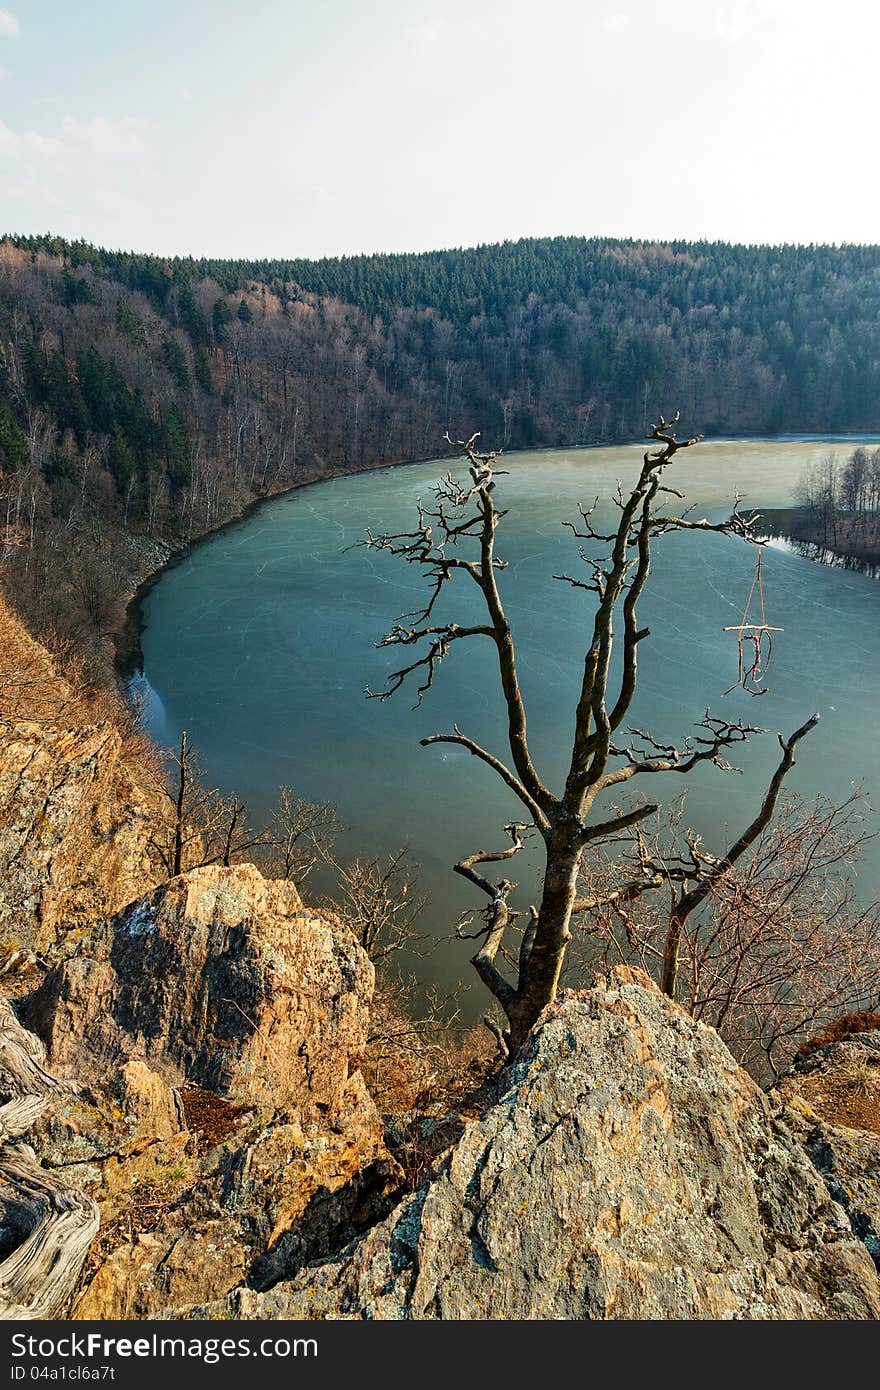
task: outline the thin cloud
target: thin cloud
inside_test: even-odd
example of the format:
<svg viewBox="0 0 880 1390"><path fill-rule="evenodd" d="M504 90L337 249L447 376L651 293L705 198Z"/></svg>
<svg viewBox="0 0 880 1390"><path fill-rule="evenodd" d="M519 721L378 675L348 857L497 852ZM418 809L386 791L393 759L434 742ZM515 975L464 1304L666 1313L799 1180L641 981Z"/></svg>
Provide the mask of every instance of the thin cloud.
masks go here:
<svg viewBox="0 0 880 1390"><path fill-rule="evenodd" d="M73 159L85 157L108 159L139 153L144 149L149 122L140 118L126 117L113 119L97 115L84 122L70 114L62 118L57 135L33 130L16 132L0 120L0 156L18 158L25 155L50 164L65 165Z"/></svg>
<svg viewBox="0 0 880 1390"><path fill-rule="evenodd" d="M20 30L20 24L17 18L13 14L8 11L0 9L0 36L5 37L13 37L19 34Z"/></svg>
<svg viewBox="0 0 880 1390"><path fill-rule="evenodd" d="M63 142L55 137L47 136L35 131L30 130L17 137L17 148L14 153L26 152L38 158L50 161L63 159L65 151Z"/></svg>
<svg viewBox="0 0 880 1390"><path fill-rule="evenodd" d="M31 180L23 180L11 185L7 190L9 197L15 201L55 209L64 208L64 202L47 184Z"/></svg>
<svg viewBox="0 0 880 1390"><path fill-rule="evenodd" d="M95 115L87 122L80 122L76 117L65 115L61 123L60 138L62 142L104 156L115 156L137 153L143 150L145 135L150 123L142 118L126 117L112 119Z"/></svg>
<svg viewBox="0 0 880 1390"><path fill-rule="evenodd" d="M775 5L764 0L736 0L733 4L729 0L723 7L719 7L715 14L715 30L718 37L726 43L736 44L753 35L754 31L763 25L775 9Z"/></svg>

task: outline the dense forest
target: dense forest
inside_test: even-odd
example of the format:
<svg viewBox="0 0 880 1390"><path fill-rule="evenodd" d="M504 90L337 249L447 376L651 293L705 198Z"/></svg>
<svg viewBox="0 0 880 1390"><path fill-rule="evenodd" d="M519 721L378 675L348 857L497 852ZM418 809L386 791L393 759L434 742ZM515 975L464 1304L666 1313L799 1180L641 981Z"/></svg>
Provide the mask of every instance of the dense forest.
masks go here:
<svg viewBox="0 0 880 1390"><path fill-rule="evenodd" d="M753 247L558 238L414 255L367 256L309 262L164 259L42 237L0 241L0 486L6 586L35 627L59 626L76 639L100 642L115 623L114 609L138 567L126 547L132 536L179 545L240 511L248 501L294 482L440 452L441 433L480 430L493 447L579 444L640 437L656 411L679 408L690 426L710 435L880 429L880 247Z"/></svg>

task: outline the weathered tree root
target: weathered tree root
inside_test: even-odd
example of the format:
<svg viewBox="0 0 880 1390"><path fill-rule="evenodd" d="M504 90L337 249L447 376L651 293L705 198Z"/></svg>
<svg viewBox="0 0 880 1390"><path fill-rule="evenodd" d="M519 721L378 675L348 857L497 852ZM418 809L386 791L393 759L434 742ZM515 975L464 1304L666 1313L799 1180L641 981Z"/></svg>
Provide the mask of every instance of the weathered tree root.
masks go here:
<svg viewBox="0 0 880 1390"><path fill-rule="evenodd" d="M8 1001L0 999L0 1132L0 1253L9 1252L0 1263L0 1320L51 1318L63 1310L72 1293L100 1221L97 1205L89 1196L59 1183L39 1164L32 1149L21 1139L45 1110L54 1092L67 1088L44 1068L44 1050L38 1038L20 1025Z"/></svg>

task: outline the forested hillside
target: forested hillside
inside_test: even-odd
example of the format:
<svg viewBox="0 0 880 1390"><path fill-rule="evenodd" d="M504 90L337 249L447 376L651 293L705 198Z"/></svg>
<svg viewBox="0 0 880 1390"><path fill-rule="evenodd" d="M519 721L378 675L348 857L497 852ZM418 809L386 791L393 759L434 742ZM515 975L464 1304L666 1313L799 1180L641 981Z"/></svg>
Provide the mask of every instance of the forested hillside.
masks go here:
<svg viewBox="0 0 880 1390"><path fill-rule="evenodd" d="M560 238L416 255L373 256L311 262L170 260L100 249L47 237L0 241L0 463L7 586L32 623L95 639L114 626L114 606L136 570L121 541L127 535L180 544L237 513L247 501L298 480L439 452L441 432L482 429L485 441L499 447L575 444L640 437L656 410L680 409L689 426L709 434L880 429L880 247L739 247L720 244L660 244Z"/></svg>

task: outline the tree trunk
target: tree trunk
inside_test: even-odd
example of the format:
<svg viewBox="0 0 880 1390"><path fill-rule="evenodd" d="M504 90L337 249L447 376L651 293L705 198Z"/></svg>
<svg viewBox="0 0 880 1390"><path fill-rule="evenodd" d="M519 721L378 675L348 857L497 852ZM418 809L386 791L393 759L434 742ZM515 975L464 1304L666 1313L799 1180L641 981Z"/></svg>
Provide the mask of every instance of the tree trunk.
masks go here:
<svg viewBox="0 0 880 1390"><path fill-rule="evenodd" d="M43 1168L22 1138L50 1104L53 1092L69 1088L45 1070L43 1044L20 1025L8 1001L0 999L0 1094L5 1102L0 1107L0 1221L6 1233L4 1256L0 1261L0 1321L58 1317L69 1301L99 1224L99 1211L93 1199L55 1179L51 1169Z"/></svg>
<svg viewBox="0 0 880 1390"><path fill-rule="evenodd" d="M678 955L683 923L681 919L674 910L670 916L665 942L662 966L661 985L662 991L671 998L675 999L678 971Z"/></svg>
<svg viewBox="0 0 880 1390"><path fill-rule="evenodd" d="M510 1022L509 1049L511 1057L519 1050L543 1010L555 997L567 945L571 935L570 922L575 898L581 851L578 843L573 851L570 835L557 829L547 859L539 914L533 941L525 959L520 961L519 984L509 1015Z"/></svg>
<svg viewBox="0 0 880 1390"><path fill-rule="evenodd" d="M178 766L179 774L175 813L175 822L171 872L173 877L182 873L183 863L183 839L187 784L187 733L183 731L181 737Z"/></svg>

